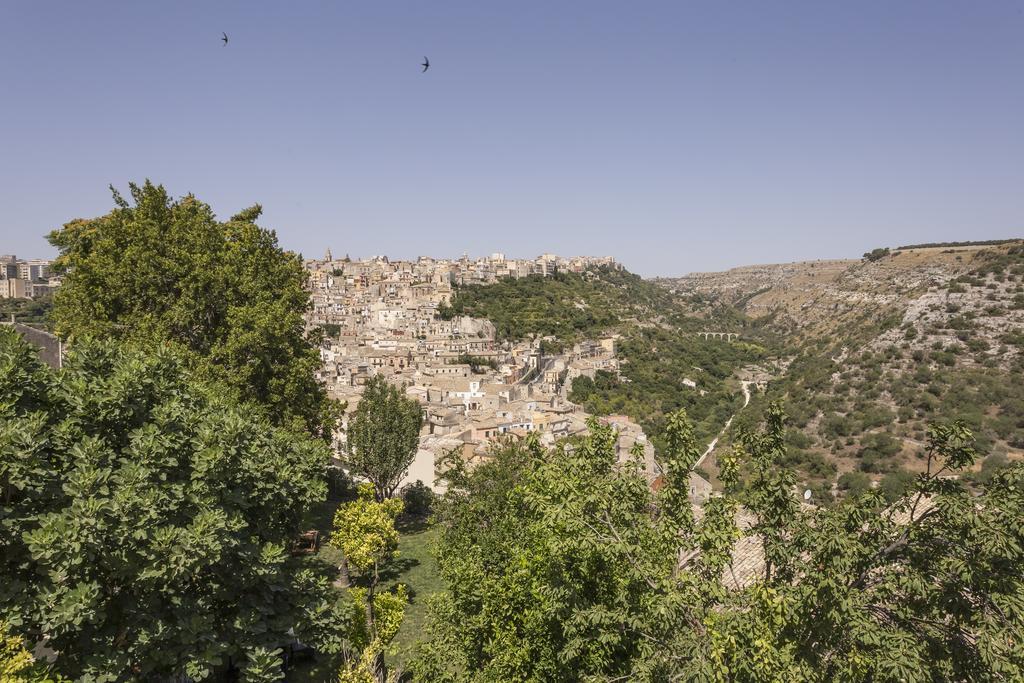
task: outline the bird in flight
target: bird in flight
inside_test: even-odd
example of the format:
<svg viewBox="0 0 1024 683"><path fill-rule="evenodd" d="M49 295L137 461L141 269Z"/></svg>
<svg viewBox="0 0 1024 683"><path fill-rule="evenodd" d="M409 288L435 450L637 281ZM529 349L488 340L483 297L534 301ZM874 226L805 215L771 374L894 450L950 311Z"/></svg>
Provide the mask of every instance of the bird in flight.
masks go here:
<svg viewBox="0 0 1024 683"><path fill-rule="evenodd" d="M226 33L222 33L222 36L223 46L226 47L229 41L228 37Z"/></svg>
<svg viewBox="0 0 1024 683"><path fill-rule="evenodd" d="M425 55L424 60L424 61L421 65L423 68L421 73L425 73L429 68L430 66L429 60Z"/></svg>

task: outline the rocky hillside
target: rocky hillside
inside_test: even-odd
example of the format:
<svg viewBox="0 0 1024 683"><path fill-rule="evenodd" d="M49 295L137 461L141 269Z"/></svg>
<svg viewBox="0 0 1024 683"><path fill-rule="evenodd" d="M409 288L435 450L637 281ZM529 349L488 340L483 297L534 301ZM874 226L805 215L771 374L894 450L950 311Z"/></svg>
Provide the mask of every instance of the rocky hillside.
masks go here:
<svg viewBox="0 0 1024 683"><path fill-rule="evenodd" d="M879 481L893 486L920 467L919 454L929 420L962 417L979 437L980 445L993 453L985 474L1007 458L1020 457L1024 446L1024 306L1024 241L991 245L944 246L877 250L859 260L837 260L745 267L719 273L698 273L661 282L694 311L732 305L749 317L742 331L745 337L772 341L781 363L767 390L768 397L784 399L792 418L791 447L810 484L824 491L838 478L841 489ZM743 417L756 420L763 394Z"/></svg>
<svg viewBox="0 0 1024 683"><path fill-rule="evenodd" d="M665 279L658 281L698 307L708 301L719 301L737 306L753 319L760 319L770 328L793 335L799 339L812 339L847 329L849 325L909 312L914 319L949 296L959 305L980 310L991 307L993 300L1012 303L1017 282L1013 276L999 280L989 278L996 285L983 291L958 292L958 287L947 293L947 284L1008 256L1020 243L993 246L935 247L891 251L873 260L826 260L742 267L718 273L694 273L678 279Z"/></svg>

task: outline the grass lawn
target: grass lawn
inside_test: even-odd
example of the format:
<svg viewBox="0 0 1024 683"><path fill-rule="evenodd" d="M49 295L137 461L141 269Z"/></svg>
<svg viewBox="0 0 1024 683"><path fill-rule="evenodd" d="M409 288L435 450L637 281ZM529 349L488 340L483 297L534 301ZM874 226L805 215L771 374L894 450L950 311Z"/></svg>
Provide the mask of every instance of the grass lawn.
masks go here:
<svg viewBox="0 0 1024 683"><path fill-rule="evenodd" d="M428 526L422 521L398 523L400 534L399 555L381 578L388 587L400 582L406 585L410 598L400 629L392 645L394 654L386 659L390 668L403 666L413 654L416 642L422 639L426 621L427 603L430 596L444 590L444 584L439 574L437 565L431 553L431 547L439 535L440 528Z"/></svg>
<svg viewBox="0 0 1024 683"><path fill-rule="evenodd" d="M397 525L400 535L398 557L381 570L381 584L384 589L399 583L405 584L410 598L401 626L385 662L390 670L403 667L413 654L415 643L421 639L426 619L427 600L429 596L444 589L436 563L430 552L430 547L439 534L439 528L429 526L422 520L400 519ZM311 660L294 663L287 672L286 680L295 683L327 683L335 681L341 665L341 661L323 656ZM339 551L326 545L326 540L329 536L334 510L343 500L333 498L314 513L310 526L320 529L324 543L317 554L309 558L309 562L320 566L327 573L341 562Z"/></svg>

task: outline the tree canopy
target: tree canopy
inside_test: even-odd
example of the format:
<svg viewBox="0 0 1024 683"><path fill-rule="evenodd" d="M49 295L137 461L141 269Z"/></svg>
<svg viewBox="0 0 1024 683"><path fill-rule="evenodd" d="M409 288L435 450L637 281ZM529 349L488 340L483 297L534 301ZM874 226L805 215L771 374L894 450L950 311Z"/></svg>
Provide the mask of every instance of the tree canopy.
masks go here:
<svg viewBox="0 0 1024 683"><path fill-rule="evenodd" d="M678 305L668 291L633 274L613 267L594 267L585 273L557 273L547 276L536 274L520 278L507 278L488 285L474 284L458 286L449 305L442 306L438 313L444 318L466 315L487 318L495 324L498 340L515 340L534 335L552 335L565 342L603 333L626 318L679 313Z"/></svg>
<svg viewBox="0 0 1024 683"><path fill-rule="evenodd" d="M573 447L545 452L534 440L505 442L491 460L469 473L453 468L450 493L439 514L443 530L437 558L450 590L432 605L432 634L415 666L419 680L463 681L628 680L858 681L1015 680L1024 675L1024 579L1018 570L1024 556L1024 466L1002 468L977 497L948 477L975 461L970 432L961 424L935 425L930 432L926 452L928 469L892 507L874 490L830 509L801 505L794 489L795 475L782 466L787 448L781 411L769 408L764 431L746 433L734 452L720 462L724 495L712 498L695 516L686 498L688 476L699 451L684 413L671 416L660 463L664 476L654 493L635 462L616 465L614 433L595 421L590 437ZM742 464L754 470L749 489L741 490L737 472Z"/></svg>
<svg viewBox="0 0 1024 683"><path fill-rule="evenodd" d="M374 484L378 501L392 496L411 465L417 449L420 429L423 423L423 410L417 401L407 397L396 387L391 385L381 376L376 376L367 381L360 401L348 427L348 465L352 473L364 477Z"/></svg>
<svg viewBox="0 0 1024 683"><path fill-rule="evenodd" d="M191 378L183 363L172 350L142 351L106 342L76 342L60 372L45 367L15 332L0 328L0 577L0 610L19 634L33 643L43 637L58 655L57 670L70 677L101 681L186 674L199 680L231 664L246 664L253 674L268 662L267 653L297 637L326 651L336 648L352 612L332 597L325 579L298 566L287 549L309 508L325 497L328 448L320 439L278 428L232 401L230 394Z"/></svg>
<svg viewBox="0 0 1024 683"><path fill-rule="evenodd" d="M266 414L277 424L302 427L327 438L333 428L336 411L314 376L320 362L315 336L306 335L303 315L310 303L300 256L280 249L275 233L254 223L262 212L258 204L221 223L208 205L189 195L173 200L163 187L146 181L142 186L130 185L132 204L114 191L115 209L96 219L71 221L48 237L61 252L53 267L67 276L55 296L52 317L57 333L66 338L115 338L171 347L183 353L202 378L217 380L235 391L240 398L267 407Z"/></svg>

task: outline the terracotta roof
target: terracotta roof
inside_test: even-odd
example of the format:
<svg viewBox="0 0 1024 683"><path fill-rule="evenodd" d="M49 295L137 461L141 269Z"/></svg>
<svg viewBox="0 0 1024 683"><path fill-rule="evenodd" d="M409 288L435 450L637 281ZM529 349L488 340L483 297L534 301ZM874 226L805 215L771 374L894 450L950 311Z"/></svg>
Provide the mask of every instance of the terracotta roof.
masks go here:
<svg viewBox="0 0 1024 683"><path fill-rule="evenodd" d="M736 523L742 535L733 547L731 562L723 570L722 582L727 588L738 590L757 582L764 575L765 563L763 542L760 536L747 533L757 522L757 516L741 505L736 512ZM908 524L918 519L935 505L934 497L923 497L916 501L912 499L894 504L887 509L887 514L891 515L891 521L900 526ZM694 506L694 517L698 522L705 516L702 506ZM806 512L816 509L813 505L801 503L801 511ZM696 552L686 556L683 561L688 562L700 553Z"/></svg>

